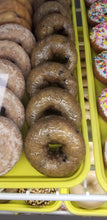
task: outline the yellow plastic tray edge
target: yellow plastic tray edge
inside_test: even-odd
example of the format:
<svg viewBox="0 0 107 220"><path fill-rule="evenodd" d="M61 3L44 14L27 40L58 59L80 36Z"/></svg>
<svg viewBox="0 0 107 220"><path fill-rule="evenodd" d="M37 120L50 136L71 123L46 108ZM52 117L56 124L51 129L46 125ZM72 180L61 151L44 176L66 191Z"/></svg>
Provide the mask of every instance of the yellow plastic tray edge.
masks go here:
<svg viewBox="0 0 107 220"><path fill-rule="evenodd" d="M89 102L90 106L91 122L92 132L93 140L94 154L95 164L95 168L98 181L105 191L107 191L107 183L104 172L104 171L105 170L100 168L103 167L100 156L102 153L101 141L100 137L100 133L99 124L98 115L96 103L96 97L95 93L94 80L92 64L91 51L89 39L89 34L88 30L87 17L86 12L85 5L84 1L80 0L81 10L83 27L83 31L85 47L86 62L87 72L88 89L89 95Z"/></svg>

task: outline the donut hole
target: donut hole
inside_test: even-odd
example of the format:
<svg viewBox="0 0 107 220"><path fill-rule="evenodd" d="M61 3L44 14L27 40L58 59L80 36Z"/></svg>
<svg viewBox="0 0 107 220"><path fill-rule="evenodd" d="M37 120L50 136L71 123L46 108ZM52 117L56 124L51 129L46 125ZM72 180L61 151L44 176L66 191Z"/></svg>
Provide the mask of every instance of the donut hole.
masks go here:
<svg viewBox="0 0 107 220"><path fill-rule="evenodd" d="M67 33L65 28L62 26L62 27L58 29L54 28L54 34L63 35L64 36L68 36L68 33Z"/></svg>
<svg viewBox="0 0 107 220"><path fill-rule="evenodd" d="M61 56L61 54L53 54L53 55L52 59L48 60L51 61L58 63L65 64L69 61L69 56Z"/></svg>
<svg viewBox="0 0 107 220"><path fill-rule="evenodd" d="M63 144L54 142L54 140L52 143L52 140L50 144L49 142L47 146L48 150L48 154L50 159L55 159L56 157L56 159L60 158L63 162L66 162L67 158L68 157L64 154L63 150L63 146L64 148Z"/></svg>
<svg viewBox="0 0 107 220"><path fill-rule="evenodd" d="M44 111L42 116L45 117L43 116L53 115L62 116L61 112L53 107L50 107Z"/></svg>
<svg viewBox="0 0 107 220"><path fill-rule="evenodd" d="M5 107L1 106L3 107L0 107L0 116L4 116L5 118L6 114L6 110Z"/></svg>

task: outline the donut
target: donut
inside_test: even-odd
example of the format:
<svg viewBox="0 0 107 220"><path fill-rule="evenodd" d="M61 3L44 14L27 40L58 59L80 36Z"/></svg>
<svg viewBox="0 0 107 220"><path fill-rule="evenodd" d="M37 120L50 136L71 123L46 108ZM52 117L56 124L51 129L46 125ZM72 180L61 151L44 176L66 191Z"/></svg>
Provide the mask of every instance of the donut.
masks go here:
<svg viewBox="0 0 107 220"><path fill-rule="evenodd" d="M59 13L65 17L69 18L70 19L71 19L70 16L67 11L63 5L56 1L49 1L45 2L38 8L34 14L33 18L33 22L34 26L45 16L52 13Z"/></svg>
<svg viewBox="0 0 107 220"><path fill-rule="evenodd" d="M21 46L14 42L6 40L0 40L0 58L8 59L9 60L16 64L22 71L23 74L25 78L26 78L29 73L31 68L30 61L29 57L25 51Z"/></svg>
<svg viewBox="0 0 107 220"><path fill-rule="evenodd" d="M30 0L16 0L19 2L25 7L26 7L30 14L31 16L32 14L32 7L30 2L28 1ZM13 1L14 1L15 0L13 0Z"/></svg>
<svg viewBox="0 0 107 220"><path fill-rule="evenodd" d="M105 168L107 168L107 138L105 141L105 145L104 143L102 154L103 152L103 159Z"/></svg>
<svg viewBox="0 0 107 220"><path fill-rule="evenodd" d="M28 126L30 126L35 123L35 121L44 116L45 115L55 113L63 115L66 118L76 127L80 127L81 121L81 110L79 105L74 97L64 89L59 88L55 87L50 87L41 90L37 93L29 100L26 110L26 119Z"/></svg>
<svg viewBox="0 0 107 220"><path fill-rule="evenodd" d="M78 185L71 188L70 189L70 193L73 194L78 194L82 195L87 193L97 195L95 194L101 195L105 195L106 193L101 187L98 182L97 178L96 177L95 171L89 171L88 175L86 179L86 189L84 186L84 182L83 182ZM100 207L104 202L102 201L76 201L76 202L80 208L81 207L87 209L95 209Z"/></svg>
<svg viewBox="0 0 107 220"><path fill-rule="evenodd" d="M99 97L98 98L98 111L100 115L103 119L103 120L107 122L107 88L103 89Z"/></svg>
<svg viewBox="0 0 107 220"><path fill-rule="evenodd" d="M21 25L17 24L5 24L0 26L0 40L10 40L20 44L30 56L32 50L36 43L35 38L31 32L32 31L30 31L26 28Z"/></svg>
<svg viewBox="0 0 107 220"><path fill-rule="evenodd" d="M16 95L14 95L14 93L10 90L9 89L4 87L0 87L0 115L4 116L12 120L16 125L17 123L17 126L21 129L24 123L25 118L25 114L23 105Z"/></svg>
<svg viewBox="0 0 107 220"><path fill-rule="evenodd" d="M16 124L11 120L7 118L0 116L0 176L1 176L9 172L15 165L18 161L20 157L21 156L23 143L21 134Z"/></svg>
<svg viewBox="0 0 107 220"><path fill-rule="evenodd" d="M77 81L74 75L67 69L65 67L63 64L52 62L46 62L40 65L39 65L33 69L32 70L29 75L26 82L26 87L27 93L28 93L30 97L34 95L36 93L42 88L44 88L53 85L53 83L56 84L62 88L66 89L71 94L75 97L77 94Z"/></svg>
<svg viewBox="0 0 107 220"><path fill-rule="evenodd" d="M8 88L20 99L23 97L25 90L25 81L21 71L17 66L10 61L9 60L1 59L0 60L0 86L4 86Z"/></svg>
<svg viewBox="0 0 107 220"><path fill-rule="evenodd" d="M92 46L94 50L98 53L102 52L103 50L107 50L107 22L102 22L104 23L101 23L92 28L92 30L90 34L90 41Z"/></svg>
<svg viewBox="0 0 107 220"><path fill-rule="evenodd" d="M75 130L75 129L69 121L62 117L58 116L50 116L39 119L35 123L29 130L25 139L24 148L25 154L28 160L33 167L38 171L46 176L53 177L64 177L70 175L72 175L80 166L84 159L85 153L85 146L84 141L81 134ZM51 144L59 144L62 146L56 148L52 148L48 145Z"/></svg>
<svg viewBox="0 0 107 220"><path fill-rule="evenodd" d="M32 68L33 68L42 63L46 61L55 61L63 63L65 63L66 68L73 72L76 66L77 60L77 54L74 43L67 38L67 37L59 35L53 35L44 39L37 43L33 50L32 51L31 60Z"/></svg>
<svg viewBox="0 0 107 220"><path fill-rule="evenodd" d="M14 0L7 0L0 2L0 13L11 11L15 12L17 15L17 16L26 20L31 27L32 22L31 21L31 17L27 9L25 8L27 7L25 7L16 0L12 1Z"/></svg>
<svg viewBox="0 0 107 220"><path fill-rule="evenodd" d="M74 29L71 23L70 19L67 18L60 14L56 13L52 13L52 14L47 15L41 19L38 23L38 25L36 25L35 31L35 35L38 41L43 39L48 36L54 34L60 34L66 36L68 36L73 42L75 39Z"/></svg>
<svg viewBox="0 0 107 220"><path fill-rule="evenodd" d="M90 7L88 11L88 21L91 26L94 26L105 21L107 21L107 1L105 0L106 1L102 0L104 1L102 3L98 1L94 2Z"/></svg>
<svg viewBox="0 0 107 220"><path fill-rule="evenodd" d="M55 194L56 193L56 189L54 188L46 189L48 188L44 189L46 188L40 188L36 189L35 188L31 189L19 189L18 192L21 193L26 193L28 190L29 193L38 194L38 193L43 194ZM45 207L47 205L48 205L52 202L50 201L39 200L41 201L37 200L29 200L25 201L26 203L27 204L33 206L40 207L38 208Z"/></svg>
<svg viewBox="0 0 107 220"><path fill-rule="evenodd" d="M93 71L96 78L104 84L107 85L107 51L102 51L102 52L94 57L94 62Z"/></svg>
<svg viewBox="0 0 107 220"><path fill-rule="evenodd" d="M35 12L38 8L39 7L45 2L49 1L51 0L40 0L42 1L38 0L34 0L33 3L34 10ZM66 0L66 3L65 0L55 0L57 1L61 4L68 10L70 10L71 2L71 0Z"/></svg>
<svg viewBox="0 0 107 220"><path fill-rule="evenodd" d="M31 28L31 27L25 19L18 17L16 13L12 11L7 11L9 12L0 13L0 25L8 23L12 23L19 24L25 27L30 30Z"/></svg>

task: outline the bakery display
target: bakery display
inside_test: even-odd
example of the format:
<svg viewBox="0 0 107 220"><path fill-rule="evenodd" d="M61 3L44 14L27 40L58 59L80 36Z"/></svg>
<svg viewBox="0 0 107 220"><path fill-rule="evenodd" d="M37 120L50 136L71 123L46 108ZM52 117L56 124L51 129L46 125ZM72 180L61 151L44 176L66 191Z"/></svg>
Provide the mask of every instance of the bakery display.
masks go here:
<svg viewBox="0 0 107 220"><path fill-rule="evenodd" d="M81 134L76 130L68 120L62 117L58 116L46 116L48 117L44 117L37 121L35 123L29 130L25 140L25 148L24 148L26 156L30 162L33 167L41 173L47 176L54 177L64 177L70 175L72 175L80 166L84 158L85 154L85 146L84 141ZM62 146L54 148L49 147L49 144L59 144Z"/></svg>

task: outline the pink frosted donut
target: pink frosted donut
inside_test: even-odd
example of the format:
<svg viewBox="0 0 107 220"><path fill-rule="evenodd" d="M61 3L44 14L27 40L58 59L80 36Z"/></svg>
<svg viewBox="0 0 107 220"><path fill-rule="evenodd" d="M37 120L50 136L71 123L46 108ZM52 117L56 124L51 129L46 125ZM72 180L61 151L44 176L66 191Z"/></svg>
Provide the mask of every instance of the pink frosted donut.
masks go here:
<svg viewBox="0 0 107 220"><path fill-rule="evenodd" d="M103 22L106 21L107 21L107 1L105 0L104 2L104 0L101 2L97 1L91 5L88 11L88 20L89 24L93 26Z"/></svg>
<svg viewBox="0 0 107 220"><path fill-rule="evenodd" d="M22 128L25 118L25 115L24 108L21 102L17 97L18 96L15 96L13 92L7 88L3 87L0 87L0 114L7 117L8 118L9 118L15 122L13 123L16 123L19 128Z"/></svg>
<svg viewBox="0 0 107 220"><path fill-rule="evenodd" d="M14 122L7 118L0 116L0 176L4 175L5 174L11 170L15 165L18 161L20 157L21 156L23 143L21 134L18 128Z"/></svg>
<svg viewBox="0 0 107 220"><path fill-rule="evenodd" d="M92 30L90 34L90 41L93 48L96 52L99 52L97 53L104 51L102 50L107 50L107 22L102 22L104 23L101 23L92 28Z"/></svg>

